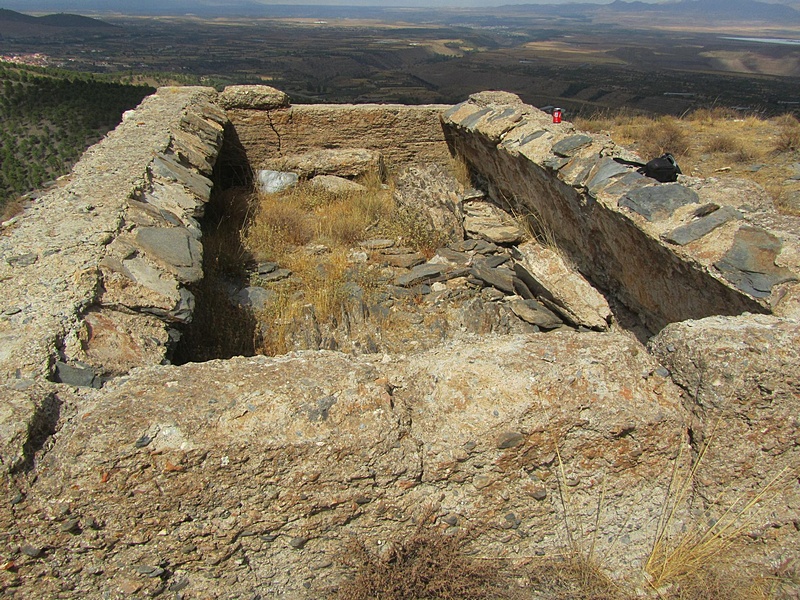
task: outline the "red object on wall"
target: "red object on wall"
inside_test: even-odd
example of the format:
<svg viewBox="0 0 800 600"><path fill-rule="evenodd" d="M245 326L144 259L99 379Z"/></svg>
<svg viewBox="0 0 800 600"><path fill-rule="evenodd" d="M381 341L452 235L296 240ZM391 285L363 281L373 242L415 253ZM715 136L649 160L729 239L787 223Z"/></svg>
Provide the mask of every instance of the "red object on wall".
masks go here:
<svg viewBox="0 0 800 600"><path fill-rule="evenodd" d="M552 113L553 119L553 123L561 123L562 119L562 109L560 108L555 108Z"/></svg>

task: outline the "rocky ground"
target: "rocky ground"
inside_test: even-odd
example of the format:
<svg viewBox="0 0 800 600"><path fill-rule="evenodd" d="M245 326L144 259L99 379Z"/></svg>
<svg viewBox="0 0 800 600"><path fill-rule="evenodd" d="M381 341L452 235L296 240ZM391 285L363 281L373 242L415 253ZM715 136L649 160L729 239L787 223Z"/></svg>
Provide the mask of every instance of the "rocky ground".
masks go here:
<svg viewBox="0 0 800 600"><path fill-rule="evenodd" d="M0 595L11 598L334 598L375 565L408 581L421 578L417 563L405 562L408 539L456 540L458 560L479 563L501 577L495 595L534 598L797 598L800 508L798 418L798 252L796 222L775 213L756 186L686 178L660 186L620 167L609 155L618 151L607 138L579 133L505 93L480 93L442 117L489 193L463 186L440 165L407 164L396 175L393 204L417 216L433 246L418 245L412 231L378 230L347 246L343 302L327 321L299 294L300 314L288 325L286 353L169 364L163 360L189 319L202 324L200 282L210 277L211 166L229 127L214 90L165 90L127 118L117 133L86 156L75 180L48 194L0 239L2 401L0 412ZM284 264L253 257L220 301L249 317L247 335L260 332L259 311L300 275ZM256 124L287 108L276 90L245 88L226 107L267 102ZM532 236L502 198L514 199L557 227L533 227ZM425 564L454 582L464 574L441 556ZM331 249L315 242L293 249L321 263ZM655 336L620 305L623 301L660 330ZM598 573L614 576L602 596L592 584ZM544 581L569 572L578 574L557 590ZM121 149L132 145L123 166L112 162ZM318 184L352 187L352 182L321 179ZM154 131L136 137L146 116ZM303 177L340 177L312 169ZM562 234L560 251L547 232ZM99 188L108 194L89 203Z"/></svg>
<svg viewBox="0 0 800 600"><path fill-rule="evenodd" d="M334 319L319 319L312 304L304 305L301 318L293 319L284 332L286 350L323 349L355 353L414 353L466 335L479 334L539 333L568 327L577 331L608 330L612 323L612 312L606 299L557 251L538 242L525 227L525 219L517 219L493 203L479 190L461 185L447 170L434 164L407 166L397 177L393 192L395 204L421 214L426 240L439 232L445 232L438 239L450 242L428 254L415 249L409 235L363 239L348 250L349 278L343 285L346 297ZM249 285L229 288L232 302L259 318L259 313L287 286L300 283L290 269L276 262L256 262L248 274ZM295 251L319 256L321 264L330 248L313 242ZM262 326L261 336L270 335L269 327ZM343 174L357 174L357 169L347 168Z"/></svg>

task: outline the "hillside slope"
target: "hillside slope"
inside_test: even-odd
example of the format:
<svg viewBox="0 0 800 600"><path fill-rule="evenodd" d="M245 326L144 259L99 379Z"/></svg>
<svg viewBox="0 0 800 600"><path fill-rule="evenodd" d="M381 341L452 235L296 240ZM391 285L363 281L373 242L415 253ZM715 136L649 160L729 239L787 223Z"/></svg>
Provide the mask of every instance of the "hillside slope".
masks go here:
<svg viewBox="0 0 800 600"><path fill-rule="evenodd" d="M88 76L61 74L0 63L0 214L5 211L6 205L18 197L67 172L88 146L94 143L118 124L124 111L134 107L147 95L153 92L153 88L98 81Z"/></svg>

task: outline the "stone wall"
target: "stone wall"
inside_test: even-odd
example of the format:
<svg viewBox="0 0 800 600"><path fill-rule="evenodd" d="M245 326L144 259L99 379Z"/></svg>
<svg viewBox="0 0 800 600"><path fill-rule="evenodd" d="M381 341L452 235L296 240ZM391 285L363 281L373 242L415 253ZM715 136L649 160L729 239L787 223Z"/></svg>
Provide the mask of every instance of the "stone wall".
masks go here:
<svg viewBox="0 0 800 600"><path fill-rule="evenodd" d="M332 144L382 147L390 164L449 156L432 122L434 107L291 107L276 89L247 87L218 94L208 88L165 88L143 102L108 138L88 151L70 176L34 203L0 237L0 527L0 593L5 597L113 598L163 595L310 598L329 597L349 572L344 557L353 538L377 553L416 532L421 515L429 515L431 531L465 536L467 551L502 561L520 582L530 557L552 562L590 540L605 568L644 589L642 569L657 538L680 541L680 533L726 518L732 502L758 500L734 539L740 565L790 573L798 571L798 340L796 274L800 260L796 220L775 215L758 189L736 182L683 178L676 184L658 185L609 160L622 152L605 137L581 134L506 94L481 94L450 110L443 120L452 146L481 174L496 200L533 213L586 274L638 311L654 329L689 316L773 311L776 315L717 316L667 325L647 348L625 332L572 329L514 335L466 336L419 353L352 355L311 350L275 357L244 357L178 366L164 364L173 326L191 319L192 297L185 287L202 276L201 218L222 144L243 150L242 166ZM772 479L779 483L767 497L757 496ZM690 463L712 441L698 470ZM385 122L391 134L372 130Z"/></svg>
<svg viewBox="0 0 800 600"><path fill-rule="evenodd" d="M522 215L533 214L537 226L571 257L585 275L636 312L654 332L669 323L715 315L733 315L748 312L770 312L796 316L800 314L799 291L800 257L797 253L800 218L776 215L762 189L746 181L701 179L682 176L677 183L660 184L612 160L627 155L606 136L579 133L568 123L553 124L549 115L524 104L513 94L489 92L475 95L447 112L442 121L453 151L463 156L485 180L496 200Z"/></svg>
<svg viewBox="0 0 800 600"><path fill-rule="evenodd" d="M440 113L448 107L437 105L411 106L391 104L343 105L326 104L314 105L290 105L288 99L282 93L254 96L249 86L232 86L223 92L221 100L227 110L231 123L231 144L226 147L228 154L221 159L234 164L244 161L252 169L259 169L283 156L304 153L317 149L362 148L379 151L390 169L415 161L444 162L450 157L440 122Z"/></svg>
<svg viewBox="0 0 800 600"><path fill-rule="evenodd" d="M226 116L215 103L216 92L209 88L164 88L124 115L122 123L103 140L88 150L67 177L38 199L0 236L0 380L20 388L44 378L98 386L102 378L125 373L137 365L162 363L169 351L171 325L191 320L193 298L186 285L202 277L202 250L198 220L211 193L211 173L220 147Z"/></svg>

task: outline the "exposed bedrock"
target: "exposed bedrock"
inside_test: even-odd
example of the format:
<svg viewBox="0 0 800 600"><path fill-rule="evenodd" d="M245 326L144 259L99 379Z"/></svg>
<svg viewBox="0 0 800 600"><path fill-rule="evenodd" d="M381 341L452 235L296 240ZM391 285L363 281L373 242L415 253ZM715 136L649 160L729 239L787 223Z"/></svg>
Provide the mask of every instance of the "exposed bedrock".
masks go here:
<svg viewBox="0 0 800 600"><path fill-rule="evenodd" d="M774 214L760 188L742 181L682 179L673 184L655 184L611 159L624 153L603 136L579 133L505 93L481 93L445 113L435 107L291 107L284 93L261 86L238 86L219 95L209 88L164 88L126 116L119 127L84 156L71 175L33 204L0 238L0 592L9 598L234 597L321 598L349 574L342 557L353 537L377 551L415 531L417 517L430 511L435 529L447 535L466 531L465 550L508 563L562 554L571 539L591 540L604 568L641 584L644 563L665 522L673 544L696 527L714 527L734 502L757 501L733 538L740 565L758 564L763 573L797 572L800 546L799 430L800 262L797 219ZM465 316L453 339L416 345L403 338L398 353L353 355L325 350L166 365L176 328L192 318L194 298L188 287L203 277L201 218L220 172L236 167L260 169L290 155L331 157L330 149L369 149L398 174L395 201L453 240L429 259L384 239L361 241L363 258L391 268L393 291L425 302L416 285L456 294L461 286L478 286L482 303L524 320L523 329L482 327L492 310ZM445 133L454 151L466 158L489 197L443 178L446 167L407 164L449 159ZM647 346L609 321L622 301L657 334ZM507 213L532 214L550 248L518 242L524 229ZM241 303L255 306L268 290L248 284ZM318 172L311 164L305 176L321 176L320 185L356 185Z"/></svg>
<svg viewBox="0 0 800 600"><path fill-rule="evenodd" d="M42 566L59 564L60 578L45 575L31 583L41 595L67 583L78 598L101 598L129 584L147 592L187 579L186 594L201 595L222 591L239 598L272 589L286 597L321 597L344 576L343 552L353 535L373 547L410 529L423 510L432 509L442 530L469 530L481 555L512 558L561 552L569 534L598 525L598 554L615 547L607 566L619 573L638 573L653 543L660 509L677 457L682 475L687 473L689 452L679 389L658 371L658 364L634 341L623 335L563 331L545 336L498 336L463 341L404 359L372 355L357 357L325 351L141 369L96 391L87 391L78 410L40 466L36 486L21 490L26 499L10 510L5 502L0 510L3 531L15 530L6 543L46 548ZM163 569L154 580L141 570L146 567Z"/></svg>

